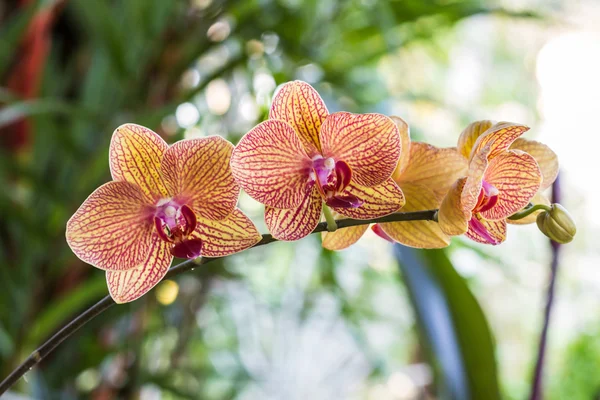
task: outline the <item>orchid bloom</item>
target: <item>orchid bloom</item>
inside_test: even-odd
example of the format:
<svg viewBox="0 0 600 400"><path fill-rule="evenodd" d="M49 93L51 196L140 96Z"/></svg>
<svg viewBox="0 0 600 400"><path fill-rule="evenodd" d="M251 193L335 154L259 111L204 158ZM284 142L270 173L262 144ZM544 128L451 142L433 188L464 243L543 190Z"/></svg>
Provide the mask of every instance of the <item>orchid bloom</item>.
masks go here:
<svg viewBox="0 0 600 400"><path fill-rule="evenodd" d="M147 128L132 124L125 124L116 129L112 138L109 151L110 168L113 180L101 186L90 195L67 223L66 239L73 252L83 261L105 271L110 294L117 303L131 302L145 294L164 277L174 257L193 258L200 256L221 257L247 249L257 243L261 238L253 223L236 207L239 191L230 171L229 162L233 148L232 144L218 136L180 141L170 146L158 135Z"/></svg>
<svg viewBox="0 0 600 400"><path fill-rule="evenodd" d="M504 241L506 237L507 218L529 204L537 195L539 190L548 187L555 180L558 169L554 153L548 148L540 143L518 138L530 128L523 125L504 122L493 125L488 121L480 121L470 125L462 132L458 142L458 149L469 161L468 175L456 181L441 204L438 218L441 229L448 235L464 235L477 242L496 245Z"/></svg>
<svg viewBox="0 0 600 400"><path fill-rule="evenodd" d="M329 114L321 96L308 84L298 80L284 85L274 97L268 120L258 125L243 137L234 150L231 160L231 166L234 178L250 196L265 205L265 223L275 238L288 241L301 239L313 231L321 217L323 203L342 216L359 219L370 219L393 213L404 205L404 196L391 177L400 155L400 139L398 130L390 118L379 114L354 114L343 112Z"/></svg>
<svg viewBox="0 0 600 400"><path fill-rule="evenodd" d="M454 181L465 174L467 167L467 160L454 148L438 148L425 143L411 142L409 127L405 121L398 117L391 117L400 131L402 154L398 164L392 176L406 197L406 203L401 210L409 212L437 209ZM403 221L377 224L372 226L373 231L386 240L398 242L411 247L422 248L441 248L449 245L450 239L434 221ZM323 233L323 246L331 250L339 250L347 247L356 242L364 233L367 229L368 225L363 225Z"/></svg>

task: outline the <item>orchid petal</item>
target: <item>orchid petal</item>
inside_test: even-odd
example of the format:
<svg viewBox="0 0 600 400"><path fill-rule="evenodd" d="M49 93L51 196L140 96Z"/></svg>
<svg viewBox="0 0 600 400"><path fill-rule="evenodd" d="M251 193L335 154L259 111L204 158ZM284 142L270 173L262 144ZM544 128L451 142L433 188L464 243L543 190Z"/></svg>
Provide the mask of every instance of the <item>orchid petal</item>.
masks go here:
<svg viewBox="0 0 600 400"><path fill-rule="evenodd" d="M462 193L460 202L462 206L463 212L466 215L470 213L477 204L482 185L482 180L486 170L488 167L488 156L491 150L491 146L489 143L477 153L473 157L469 164L466 181Z"/></svg>
<svg viewBox="0 0 600 400"><path fill-rule="evenodd" d="M399 222L394 222L378 224L384 232L395 241L407 246L418 248L442 248L450 245L450 239L441 229L438 223L434 221L401 221ZM427 187L422 185L410 183L405 183L401 187L406 197L406 204L401 211L408 212L420 211L438 208L440 203L435 193Z"/></svg>
<svg viewBox="0 0 600 400"><path fill-rule="evenodd" d="M464 234L468 229L468 221L471 216L471 212L465 213L461 202L461 196L468 178L464 177L456 181L450 189L441 203L438 214L438 222L441 230L447 235L452 236L456 236Z"/></svg>
<svg viewBox="0 0 600 400"><path fill-rule="evenodd" d="M496 245L502 243L506 238L506 226L507 228L506 220L490 221L483 218L477 214L474 214L472 219L469 224L469 228L465 235L470 239L480 243ZM483 235L477 229L473 229L474 226L477 226L485 231Z"/></svg>
<svg viewBox="0 0 600 400"><path fill-rule="evenodd" d="M101 186L88 197L67 223L66 236L67 242L75 254L83 261L103 270L126 270L140 265L147 256L151 246L151 240L153 225L144 194L137 186L127 182L116 182L112 181Z"/></svg>
<svg viewBox="0 0 600 400"><path fill-rule="evenodd" d="M239 187L233 177L229 164L234 146L222 137L216 136L178 141L166 151L162 163L162 173L172 193L189 205L198 216L216 220L222 219L232 212L236 205L239 194Z"/></svg>
<svg viewBox="0 0 600 400"><path fill-rule="evenodd" d="M322 246L327 249L332 250L341 250L346 248L357 242L363 235L368 228L368 224L361 225L344 228L339 229L333 232L322 232Z"/></svg>
<svg viewBox="0 0 600 400"><path fill-rule="evenodd" d="M454 148L439 148L425 143L413 142L411 146L410 155L410 162L406 169L398 181L402 186L403 181L422 185L431 189L442 198L456 180L466 174L468 165L467 160Z"/></svg>
<svg viewBox="0 0 600 400"><path fill-rule="evenodd" d="M514 141L510 148L523 151L531 155L537 162L542 174L543 179L540 190L544 190L551 186L558 176L559 168L558 158L554 151L544 144L536 141L519 138Z"/></svg>
<svg viewBox="0 0 600 400"><path fill-rule="evenodd" d="M300 139L307 153L311 157L321 152L321 146L319 138L319 132L322 124L329 113L324 102L314 88L308 84L302 81L293 81L282 86L275 96L269 114L269 118L285 121L294 128Z"/></svg>
<svg viewBox="0 0 600 400"><path fill-rule="evenodd" d="M354 208L345 208L331 207L338 213L347 217L357 219L369 219L381 217L397 211L405 204L404 194L392 178L390 178L382 184L376 186L370 187L360 185L353 181L344 192L361 200L363 203L360 207Z"/></svg>
<svg viewBox="0 0 600 400"><path fill-rule="evenodd" d="M288 209L278 209L270 207L265 207L265 222L272 235L279 240L290 241L298 240L310 234L315 228L319 222L322 210L322 199L317 189L313 186L311 190L306 193L305 197L297 207Z"/></svg>
<svg viewBox="0 0 600 400"><path fill-rule="evenodd" d="M468 125L461 133L459 137L457 147L457 151L467 159L469 159L474 145L478 138L484 133L493 125L492 121L486 120L482 120L480 121L476 121Z"/></svg>
<svg viewBox="0 0 600 400"><path fill-rule="evenodd" d="M145 256L143 260L139 266L123 271L107 271L106 276L109 292L114 301L119 304L131 302L144 295L163 279L168 270L173 258L169 251L170 245L160 239L157 235L153 235L149 252Z"/></svg>
<svg viewBox="0 0 600 400"><path fill-rule="evenodd" d="M267 120L254 128L243 137L233 151L230 164L234 178L247 193L256 200L268 206L287 209L298 206L306 196L311 162L293 128L285 122L276 120Z"/></svg>
<svg viewBox="0 0 600 400"><path fill-rule="evenodd" d="M478 138L473 147L471 154L471 158L488 145L492 146L491 147L488 157L490 160L508 149L513 142L520 136L530 128L528 126L507 122L501 122L494 125L481 135Z"/></svg>
<svg viewBox="0 0 600 400"><path fill-rule="evenodd" d="M189 237L202 240L202 256L209 257L221 257L240 252L253 246L260 241L262 237L253 223L240 209L236 208L226 217L218 221L210 219L198 217L197 225L195 230Z"/></svg>
<svg viewBox="0 0 600 400"><path fill-rule="evenodd" d="M509 224L519 225L523 225L530 224L536 222L537 216L541 213L547 211L542 210L538 210L523 218L518 220L506 219ZM532 198L530 202L535 205L538 204L543 204L549 206L551 205L551 201L545 195L538 191L534 197Z"/></svg>
<svg viewBox="0 0 600 400"><path fill-rule="evenodd" d="M168 196L168 192L160 172L161 160L168 147L167 143L157 134L151 130L142 126L134 124L125 124L120 126L114 131L109 148L109 163L113 180L130 182L140 187L148 199L152 201Z"/></svg>
<svg viewBox="0 0 600 400"><path fill-rule="evenodd" d="M355 114L344 112L339 112L330 115L326 118L321 128L320 135L323 152L323 156L345 161L352 170L352 180L361 186L373 186L383 183L389 178L396 167L400 156L400 137L398 129L392 120L386 116L379 114Z"/></svg>
<svg viewBox="0 0 600 400"><path fill-rule="evenodd" d="M398 129L400 136L401 149L401 153L400 158L392 176L396 182L399 182L399 178L406 169L409 164L410 158L410 150L411 144L410 131L408 123L401 118L396 116L391 116L390 118L394 123Z"/></svg>
<svg viewBox="0 0 600 400"><path fill-rule="evenodd" d="M534 158L530 155L519 150L510 150L492 159L484 175L485 181L497 189L499 193L497 202L493 207L488 210L481 212L482 217L489 220L496 220L503 219L511 215L525 207L539 190L542 177L538 166Z"/></svg>

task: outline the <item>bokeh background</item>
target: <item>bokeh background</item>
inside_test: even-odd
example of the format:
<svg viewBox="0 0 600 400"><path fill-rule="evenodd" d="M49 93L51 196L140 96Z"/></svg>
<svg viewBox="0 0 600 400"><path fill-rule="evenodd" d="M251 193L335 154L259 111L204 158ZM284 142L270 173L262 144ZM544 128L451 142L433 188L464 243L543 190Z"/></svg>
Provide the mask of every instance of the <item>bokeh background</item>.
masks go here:
<svg viewBox="0 0 600 400"><path fill-rule="evenodd" d="M110 179L106 152L113 129L124 121L150 126L168 141L219 134L234 142L265 117L277 85L298 78L315 85L331 111L376 112L400 116L409 122L413 138L441 146L453 146L465 125L477 119L510 120L533 127L526 136L547 143L560 155L563 203L577 219L579 232L573 243L563 247L544 375L545 399L592 399L600 396L600 286L598 237L600 230L597 139L600 98L600 4L593 0L514 0L480 1L414 0L172 0L5 0L0 3L0 378L6 376L35 346L106 293L104 273L78 261L64 241L65 222L93 189ZM317 235L295 243L276 243L213 263L163 283L139 301L110 309L79 331L15 386L10 398L73 399L369 399L398 400L443 398L528 399L542 322L551 253L549 242L534 226L510 227L507 243L497 247L482 246L457 237L447 251L410 251L368 234L350 249L336 253L321 249ZM239 205L264 229L261 206L243 195Z"/></svg>

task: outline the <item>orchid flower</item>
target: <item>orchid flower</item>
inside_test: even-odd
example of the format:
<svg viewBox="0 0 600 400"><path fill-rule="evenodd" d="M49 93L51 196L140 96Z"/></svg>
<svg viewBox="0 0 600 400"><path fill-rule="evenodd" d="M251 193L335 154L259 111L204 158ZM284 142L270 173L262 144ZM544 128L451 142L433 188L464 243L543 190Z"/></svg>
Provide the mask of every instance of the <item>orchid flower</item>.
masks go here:
<svg viewBox="0 0 600 400"><path fill-rule="evenodd" d="M471 239L483 243L496 245L504 241L506 237L507 218L529 204L541 188L549 186L556 177L558 169L554 153L545 146L536 142L517 139L530 128L523 125L504 122L493 125L488 121L480 121L470 125L462 132L458 142L458 149L469 161L467 176L456 181L441 204L438 218L441 230L448 235L459 235L464 234ZM537 155L540 163L531 155L529 151Z"/></svg>
<svg viewBox="0 0 600 400"><path fill-rule="evenodd" d="M370 219L393 213L404 205L404 196L391 177L400 155L400 139L398 131L392 119L380 114L354 114L343 112L329 114L325 104L319 95L309 84L299 81L294 81L284 85L274 97L268 120L258 125L244 136L235 148L231 160L233 176L242 188L253 198L265 205L265 223L274 237L281 240L298 240L312 232L320 220L324 204L338 214L346 217L358 219Z"/></svg>
<svg viewBox="0 0 600 400"><path fill-rule="evenodd" d="M174 257L193 258L200 256L221 257L247 249L257 243L261 238L253 223L236 207L239 189L232 176L229 166L233 145L219 136L180 141L170 146L158 135L149 129L138 125L126 124L116 129L112 138L109 151L110 168L113 180L101 186L88 197L67 223L66 239L73 252L83 261L105 271L110 294L117 303L131 302L145 294L164 277Z"/></svg>
<svg viewBox="0 0 600 400"><path fill-rule="evenodd" d="M467 168L467 160L454 148L438 148L425 143L411 142L409 127L405 121L398 117L391 117L400 131L402 154L398 164L392 176L406 197L406 203L401 211L411 212L438 208L449 189L456 179L464 175ZM450 239L434 221L404 221L376 224L372 226L373 231L386 240L398 242L411 247L422 248L441 248L449 245ZM367 230L368 226L362 225L330 232L323 233L323 246L332 250L339 250L347 247L356 242Z"/></svg>

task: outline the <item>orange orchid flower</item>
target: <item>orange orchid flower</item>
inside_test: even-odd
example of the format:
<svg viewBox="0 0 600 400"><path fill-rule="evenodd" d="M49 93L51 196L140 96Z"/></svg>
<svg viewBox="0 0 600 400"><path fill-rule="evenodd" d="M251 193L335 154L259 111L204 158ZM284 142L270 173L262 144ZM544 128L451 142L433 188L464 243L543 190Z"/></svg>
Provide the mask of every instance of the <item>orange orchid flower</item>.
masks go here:
<svg viewBox="0 0 600 400"><path fill-rule="evenodd" d="M467 169L467 160L454 148L438 148L428 144L419 142L411 142L409 127L405 121L398 117L391 117L400 131L402 154L398 164L392 176L406 197L406 203L401 210L409 212L436 209L440 206L445 195L456 179L464 175ZM450 239L434 221L404 221L376 224L371 227L375 233L387 240L398 242L411 247L422 248L441 248L449 245ZM356 242L367 230L368 226L364 225L342 229L334 232L323 232L323 246L331 250L339 250L347 247Z"/></svg>
<svg viewBox="0 0 600 400"><path fill-rule="evenodd" d="M242 251L256 244L261 238L253 223L236 207L239 189L232 176L229 166L233 145L219 136L180 141L170 146L158 135L149 129L138 125L126 124L116 129L111 140L109 155L110 167L113 180L101 186L88 197L67 223L66 239L73 252L83 261L105 271L110 294L117 303L131 302L145 294L164 277L174 257L193 258L200 256L219 257Z"/></svg>
<svg viewBox="0 0 600 400"><path fill-rule="evenodd" d="M546 146L540 143L518 138L530 128L523 125L505 122L493 124L489 121L479 121L470 125L462 132L458 142L458 150L470 161L467 176L456 181L441 204L438 218L440 227L447 235L464 235L478 242L496 245L504 241L506 237L507 218L527 205L533 200L542 198L538 192L550 186L559 172L555 154Z"/></svg>
<svg viewBox="0 0 600 400"><path fill-rule="evenodd" d="M312 232L320 220L324 203L338 214L351 218L368 219L393 213L404 205L404 196L391 177L400 155L400 137L397 128L391 119L381 114L354 114L343 112L329 114L321 96L308 84L299 80L285 84L275 95L268 120L258 125L244 136L233 151L231 166L233 175L242 188L253 198L266 205L265 222L275 238L282 240L298 240Z"/></svg>

